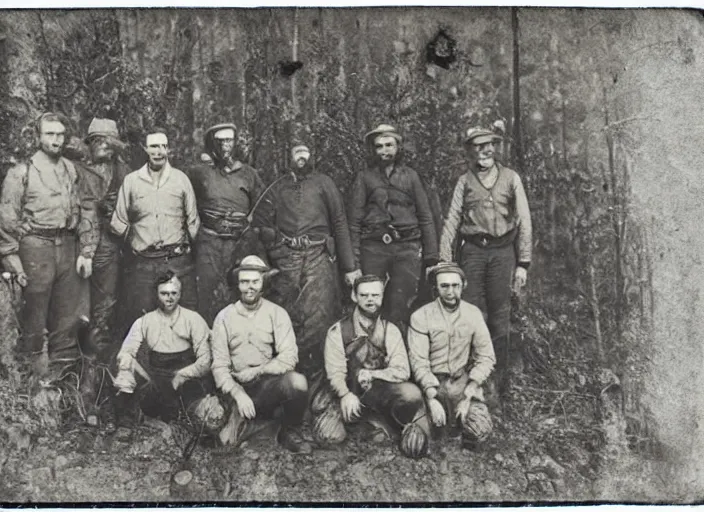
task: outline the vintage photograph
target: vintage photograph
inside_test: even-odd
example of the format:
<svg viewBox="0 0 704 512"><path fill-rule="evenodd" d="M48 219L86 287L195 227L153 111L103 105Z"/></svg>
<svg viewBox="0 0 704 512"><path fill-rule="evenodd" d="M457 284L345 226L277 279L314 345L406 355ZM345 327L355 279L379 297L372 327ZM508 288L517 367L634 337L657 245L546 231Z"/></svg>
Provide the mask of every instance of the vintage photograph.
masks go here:
<svg viewBox="0 0 704 512"><path fill-rule="evenodd" d="M702 294L704 127L704 15L696 9L530 8L512 7L1 9L0 24L0 504L142 503L333 504L695 503L704 497Z"/></svg>

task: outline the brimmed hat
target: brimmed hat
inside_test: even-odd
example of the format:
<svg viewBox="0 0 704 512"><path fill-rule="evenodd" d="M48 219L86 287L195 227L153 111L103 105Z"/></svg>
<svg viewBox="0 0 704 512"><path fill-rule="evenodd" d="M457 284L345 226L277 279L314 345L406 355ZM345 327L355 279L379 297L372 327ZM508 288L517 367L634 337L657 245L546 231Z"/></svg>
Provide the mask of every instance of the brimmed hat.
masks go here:
<svg viewBox="0 0 704 512"><path fill-rule="evenodd" d="M492 131L482 128L476 127L472 127L467 130L464 135L464 142L467 143L482 144L490 142L495 142L502 141L503 137L499 135Z"/></svg>
<svg viewBox="0 0 704 512"><path fill-rule="evenodd" d="M440 262L430 270L429 275L429 279L434 280L439 274L446 273L454 273L459 274L463 281L466 280L465 274L460 266L455 263L447 262Z"/></svg>
<svg viewBox="0 0 704 512"><path fill-rule="evenodd" d="M96 136L102 136L114 139L119 141L119 134L115 120L100 118L93 118L88 128L87 134L84 141L89 144L90 139Z"/></svg>
<svg viewBox="0 0 704 512"><path fill-rule="evenodd" d="M375 138L379 136L390 136L395 138L400 145L402 141L402 136L398 132L394 126L387 124L381 124L377 126L377 127L365 134L364 139L366 144L370 146L372 145Z"/></svg>
<svg viewBox="0 0 704 512"><path fill-rule="evenodd" d="M277 274L279 269L272 269L259 257L255 255L249 255L242 259L242 260L238 266L232 269L231 273L234 277L236 275L241 271L258 271L266 276L271 276Z"/></svg>

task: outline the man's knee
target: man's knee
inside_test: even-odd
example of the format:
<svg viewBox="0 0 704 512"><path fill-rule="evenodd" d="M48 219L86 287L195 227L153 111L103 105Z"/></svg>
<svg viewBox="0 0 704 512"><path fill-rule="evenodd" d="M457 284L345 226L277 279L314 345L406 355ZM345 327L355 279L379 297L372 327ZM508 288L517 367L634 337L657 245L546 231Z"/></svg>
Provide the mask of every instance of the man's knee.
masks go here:
<svg viewBox="0 0 704 512"><path fill-rule="evenodd" d="M484 403L476 401L472 401L468 412L462 425L463 434L467 441L474 443L481 443L487 440L493 429L493 425L490 414L487 407Z"/></svg>
<svg viewBox="0 0 704 512"><path fill-rule="evenodd" d="M398 383L397 388L398 398L402 403L407 404L423 404L424 402L423 396L421 391L419 387L415 384L411 382Z"/></svg>
<svg viewBox="0 0 704 512"><path fill-rule="evenodd" d="M296 395L305 394L308 392L308 385L306 377L300 373L293 371L283 374L282 381L282 385L287 394L292 394Z"/></svg>

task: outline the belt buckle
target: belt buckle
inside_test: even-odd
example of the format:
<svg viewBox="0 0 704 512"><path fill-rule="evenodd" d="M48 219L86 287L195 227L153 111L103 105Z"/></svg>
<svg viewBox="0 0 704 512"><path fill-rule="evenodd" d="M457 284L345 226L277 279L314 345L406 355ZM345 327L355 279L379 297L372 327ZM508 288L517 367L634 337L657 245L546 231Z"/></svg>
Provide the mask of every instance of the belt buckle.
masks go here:
<svg viewBox="0 0 704 512"><path fill-rule="evenodd" d="M183 252L183 248L181 245L177 245L174 249L174 254L179 255L181 255Z"/></svg>
<svg viewBox="0 0 704 512"><path fill-rule="evenodd" d="M388 233L384 233L382 237L382 242L387 245L391 244L393 240L392 236Z"/></svg>
<svg viewBox="0 0 704 512"><path fill-rule="evenodd" d="M488 239L484 236L483 236L480 243L481 243L482 247L486 247L488 243Z"/></svg>

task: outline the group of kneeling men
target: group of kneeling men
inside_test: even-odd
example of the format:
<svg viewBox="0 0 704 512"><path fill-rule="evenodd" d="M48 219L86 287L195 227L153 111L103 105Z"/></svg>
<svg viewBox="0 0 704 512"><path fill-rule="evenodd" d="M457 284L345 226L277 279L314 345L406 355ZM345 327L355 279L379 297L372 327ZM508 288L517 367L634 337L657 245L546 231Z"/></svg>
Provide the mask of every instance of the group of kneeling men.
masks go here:
<svg viewBox="0 0 704 512"><path fill-rule="evenodd" d="M183 408L225 443L239 443L248 423L256 419L277 417L281 424L276 440L289 451L309 454L312 445L301 436L299 428L310 405L315 441L323 445L341 443L346 437L345 425L367 418L379 427L378 435L399 439L401 452L412 458L426 455L432 434L461 433L465 445L472 446L487 439L493 427L481 387L493 370L495 358L489 331L478 308L460 299L465 282L464 272L454 263L439 264L429 273L438 297L411 314L407 345L398 327L380 316L386 281L375 275L363 275L355 280L351 294L355 310L330 327L324 342L325 379L310 386L305 376L295 371L298 358L296 339L287 310L263 297L265 284L274 272L260 257L249 255L231 272L231 282L239 289L240 299L219 311L210 330L205 320L196 312L180 306L181 284L178 277L169 271L157 280L158 308L135 321L118 355L118 401L138 400L143 412L170 419ZM147 343L151 382L138 386L136 376L144 371L136 360L139 347ZM136 397L135 388L143 390Z"/></svg>

